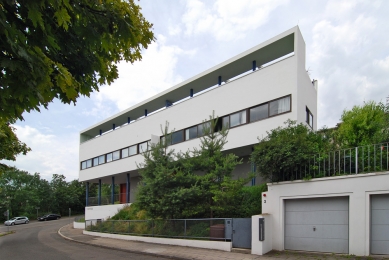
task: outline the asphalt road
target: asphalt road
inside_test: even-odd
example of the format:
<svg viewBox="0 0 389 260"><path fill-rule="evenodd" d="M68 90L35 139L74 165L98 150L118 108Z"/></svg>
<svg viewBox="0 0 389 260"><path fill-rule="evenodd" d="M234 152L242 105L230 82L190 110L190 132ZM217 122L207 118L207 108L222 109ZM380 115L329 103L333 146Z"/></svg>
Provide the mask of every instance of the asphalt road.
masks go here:
<svg viewBox="0 0 389 260"><path fill-rule="evenodd" d="M71 222L74 219L65 218L61 218L63 219L44 222L38 222L34 221L27 224L23 224L9 227L9 231L15 231L15 233L0 237L0 260L32 260L37 259L41 260L84 259L132 259L136 260L140 259L151 260L157 259L162 260L167 258L158 257L147 255L137 254L109 249L86 245L66 240L58 235L57 231L61 227ZM7 232L7 227L3 225L0 228L0 232Z"/></svg>

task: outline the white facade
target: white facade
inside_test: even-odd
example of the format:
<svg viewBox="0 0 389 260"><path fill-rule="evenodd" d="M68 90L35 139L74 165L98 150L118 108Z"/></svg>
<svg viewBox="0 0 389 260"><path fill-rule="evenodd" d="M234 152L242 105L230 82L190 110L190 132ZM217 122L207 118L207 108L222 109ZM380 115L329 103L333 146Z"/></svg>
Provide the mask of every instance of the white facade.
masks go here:
<svg viewBox="0 0 389 260"><path fill-rule="evenodd" d="M296 181L268 184L268 192L263 193L262 212L270 215L272 219L272 249L277 250L285 250L285 235L287 223L290 222L286 218L285 205L292 200L296 201L309 199L313 200L327 198L331 201L331 198L345 198L348 202L348 250L347 254L353 254L359 256L366 256L372 254L371 246L372 226L376 220L371 218L371 202L374 197L380 194L389 194L389 172L376 173L349 175L314 179L307 181L300 180ZM389 227L389 221L387 213L383 212L387 217L381 217L380 229L388 235ZM385 239L381 239L377 248L377 252L388 252L388 248L389 242ZM310 210L307 202L304 223L310 226L311 217L317 218ZM310 236L312 241L318 237L320 227L316 223L311 226L318 230L312 230ZM331 222L334 218L330 215L335 211L330 212L323 210L322 216L327 222ZM332 233L325 234L322 238L330 240L333 238ZM310 250L308 244L302 245L300 250ZM324 229L328 229L328 223L326 223ZM385 204L389 207L389 199ZM303 226L299 229L303 232ZM333 252L331 249L326 252ZM315 221L321 221L319 218Z"/></svg>
<svg viewBox="0 0 389 260"><path fill-rule="evenodd" d="M307 123L307 108L311 113L314 122L310 122L312 128L316 130L317 106L317 85L313 84L305 68L305 44L298 26L287 31L191 78L159 94L105 120L80 132L80 151L79 155L80 165L79 180L91 183L111 183L113 176L115 184L129 185L130 191L129 202L133 202L136 187L139 180L137 165L143 161L143 156L139 153L126 157L119 153L119 159L107 162L109 154L134 145L139 148L139 144L147 141L158 142L162 134L161 129L168 121L170 130L181 131L185 133L186 129L199 125L213 113L220 118L230 115L231 122L234 114L240 111L246 111L246 123L230 128L228 142L223 149L227 152L232 152L241 157L246 161L258 139L266 136L266 132L280 126L288 119L295 120L299 123ZM170 146L177 151L185 151L199 146L200 138L189 139ZM266 118L256 121L250 120L250 109L263 104L269 110ZM233 173L237 176L249 173L250 165L246 163ZM277 100L279 114L271 115L276 103L270 103L283 97L284 107ZM104 158L104 164L98 164L99 157ZM167 103L168 107L164 108Z"/></svg>

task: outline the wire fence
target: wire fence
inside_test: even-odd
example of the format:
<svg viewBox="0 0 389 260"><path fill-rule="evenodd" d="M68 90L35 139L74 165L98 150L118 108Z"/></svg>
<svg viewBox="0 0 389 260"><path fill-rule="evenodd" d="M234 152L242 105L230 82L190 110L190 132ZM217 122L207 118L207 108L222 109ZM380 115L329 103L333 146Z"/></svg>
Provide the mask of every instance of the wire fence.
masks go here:
<svg viewBox="0 0 389 260"><path fill-rule="evenodd" d="M213 218L211 219L180 219L158 220L105 220L97 219L85 221L85 230L95 232L130 235L154 237L180 238L206 240L231 241L232 225L232 218Z"/></svg>
<svg viewBox="0 0 389 260"><path fill-rule="evenodd" d="M278 177L278 181L297 180L299 179L327 177L344 175L368 173L387 171L389 171L389 143L381 143L379 144L375 144L327 152L314 155L305 162L298 165L292 173L286 175L282 174Z"/></svg>
<svg viewBox="0 0 389 260"><path fill-rule="evenodd" d="M112 203L112 199L111 195L103 196L101 196L100 200L100 204L99 201L99 197L88 197L88 206L108 205L111 204L123 204L126 203L126 198L127 194L125 193L122 193L118 194L114 194L113 199L113 203Z"/></svg>

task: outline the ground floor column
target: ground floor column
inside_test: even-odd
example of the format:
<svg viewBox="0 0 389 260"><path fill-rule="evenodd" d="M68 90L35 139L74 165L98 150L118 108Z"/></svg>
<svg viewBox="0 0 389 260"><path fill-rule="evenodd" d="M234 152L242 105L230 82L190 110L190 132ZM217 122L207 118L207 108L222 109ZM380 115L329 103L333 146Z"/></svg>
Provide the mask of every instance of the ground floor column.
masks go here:
<svg viewBox="0 0 389 260"><path fill-rule="evenodd" d="M98 188L98 204L100 207L101 203L101 179L99 179Z"/></svg>
<svg viewBox="0 0 389 260"><path fill-rule="evenodd" d="M112 180L111 195L111 204L114 204L115 201L114 200L115 183L114 176L112 176Z"/></svg>
<svg viewBox="0 0 389 260"><path fill-rule="evenodd" d="M130 174L127 174L126 189L126 203L130 203Z"/></svg>
<svg viewBox="0 0 389 260"><path fill-rule="evenodd" d="M89 182L86 182L86 206L88 206L89 194Z"/></svg>

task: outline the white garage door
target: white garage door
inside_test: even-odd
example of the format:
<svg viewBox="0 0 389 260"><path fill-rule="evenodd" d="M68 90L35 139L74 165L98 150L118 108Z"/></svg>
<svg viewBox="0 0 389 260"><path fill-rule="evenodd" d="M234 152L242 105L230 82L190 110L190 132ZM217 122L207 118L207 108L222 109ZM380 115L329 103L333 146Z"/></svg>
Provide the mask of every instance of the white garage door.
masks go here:
<svg viewBox="0 0 389 260"><path fill-rule="evenodd" d="M348 253L349 241L348 243L349 215L348 209L349 207L349 197L328 197L326 198L299 199L285 200L285 249L323 252L344 253Z"/></svg>
<svg viewBox="0 0 389 260"><path fill-rule="evenodd" d="M371 254L389 254L389 194L382 195L375 195L371 196Z"/></svg>

